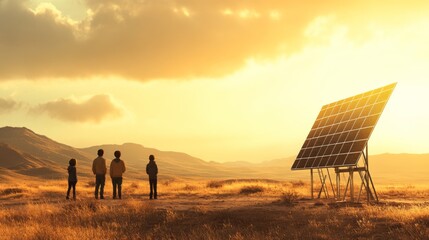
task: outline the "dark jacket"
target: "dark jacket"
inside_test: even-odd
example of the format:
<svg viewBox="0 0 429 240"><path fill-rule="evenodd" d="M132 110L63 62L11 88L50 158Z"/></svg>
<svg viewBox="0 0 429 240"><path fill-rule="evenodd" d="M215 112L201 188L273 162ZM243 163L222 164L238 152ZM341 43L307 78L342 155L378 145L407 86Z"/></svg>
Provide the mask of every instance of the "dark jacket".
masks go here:
<svg viewBox="0 0 429 240"><path fill-rule="evenodd" d="M73 182L77 182L77 176L76 167L74 166L69 166L67 170L68 170L68 175L69 173L68 180L68 181Z"/></svg>
<svg viewBox="0 0 429 240"><path fill-rule="evenodd" d="M158 169L156 164L155 161L151 161L147 164L146 168L146 172L149 176L150 179L157 179Z"/></svg>

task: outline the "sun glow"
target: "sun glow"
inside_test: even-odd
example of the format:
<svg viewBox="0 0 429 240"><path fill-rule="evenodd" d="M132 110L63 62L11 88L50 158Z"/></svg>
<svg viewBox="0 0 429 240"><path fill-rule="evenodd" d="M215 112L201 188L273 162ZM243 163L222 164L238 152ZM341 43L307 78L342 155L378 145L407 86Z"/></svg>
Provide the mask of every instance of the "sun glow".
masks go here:
<svg viewBox="0 0 429 240"><path fill-rule="evenodd" d="M222 9L221 13L228 16L232 15L235 13L229 8L227 8L223 10Z"/></svg>
<svg viewBox="0 0 429 240"><path fill-rule="evenodd" d="M238 11L238 16L243 19L258 18L260 17L260 13L254 10L248 9L243 9Z"/></svg>
<svg viewBox="0 0 429 240"><path fill-rule="evenodd" d="M174 8L173 11L174 13L183 15L184 16L189 18L192 15L190 11L187 7L183 7L179 8Z"/></svg>
<svg viewBox="0 0 429 240"><path fill-rule="evenodd" d="M281 18L281 14L280 12L276 10L273 10L269 12L269 15L272 20L279 20Z"/></svg>

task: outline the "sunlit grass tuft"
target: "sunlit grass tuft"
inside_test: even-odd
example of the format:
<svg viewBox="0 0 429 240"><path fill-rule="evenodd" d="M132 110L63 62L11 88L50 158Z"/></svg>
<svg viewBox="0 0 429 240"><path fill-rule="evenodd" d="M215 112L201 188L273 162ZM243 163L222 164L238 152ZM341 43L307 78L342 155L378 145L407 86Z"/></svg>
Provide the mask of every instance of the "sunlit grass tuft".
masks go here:
<svg viewBox="0 0 429 240"><path fill-rule="evenodd" d="M299 194L297 192L293 191L287 191L282 194L280 198L280 203L286 205L292 205L296 203L299 197Z"/></svg>

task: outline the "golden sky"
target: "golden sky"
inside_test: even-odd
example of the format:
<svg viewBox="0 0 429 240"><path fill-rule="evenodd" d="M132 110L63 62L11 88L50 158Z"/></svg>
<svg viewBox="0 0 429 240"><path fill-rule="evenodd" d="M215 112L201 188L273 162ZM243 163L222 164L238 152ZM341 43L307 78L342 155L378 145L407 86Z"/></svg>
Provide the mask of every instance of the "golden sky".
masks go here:
<svg viewBox="0 0 429 240"><path fill-rule="evenodd" d="M181 151L209 161L261 161L297 155L322 105L394 82L398 84L370 140L370 153L429 153L427 145L429 114L427 107L429 98L429 1L362 0L350 1L234 0L60 0L42 1L0 0L0 126L24 126L71 146L82 147L110 143L133 142L163 150Z"/></svg>

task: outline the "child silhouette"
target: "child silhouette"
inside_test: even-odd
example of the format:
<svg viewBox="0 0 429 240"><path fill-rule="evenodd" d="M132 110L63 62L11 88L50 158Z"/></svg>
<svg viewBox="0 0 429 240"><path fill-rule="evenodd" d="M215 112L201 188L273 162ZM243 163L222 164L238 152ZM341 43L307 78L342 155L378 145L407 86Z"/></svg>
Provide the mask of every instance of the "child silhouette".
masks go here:
<svg viewBox="0 0 429 240"><path fill-rule="evenodd" d="M71 188L73 188L73 200L77 199L76 198L76 189L75 191L77 180L76 163L76 159L72 159L69 161L68 174L68 187L66 199L69 199L69 196Z"/></svg>

